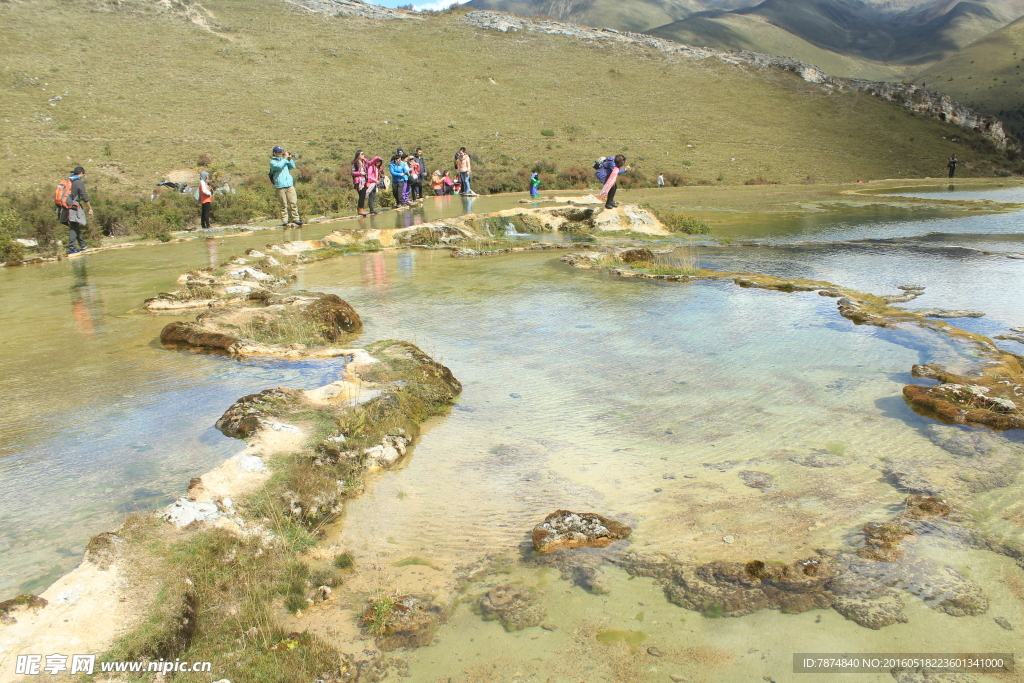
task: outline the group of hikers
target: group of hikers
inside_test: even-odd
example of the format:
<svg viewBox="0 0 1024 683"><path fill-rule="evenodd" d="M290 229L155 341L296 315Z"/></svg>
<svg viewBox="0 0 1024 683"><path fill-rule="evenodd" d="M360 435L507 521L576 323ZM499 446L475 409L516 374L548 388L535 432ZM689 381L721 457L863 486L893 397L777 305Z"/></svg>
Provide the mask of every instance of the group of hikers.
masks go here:
<svg viewBox="0 0 1024 683"><path fill-rule="evenodd" d="M369 160L362 150L357 151L350 165L350 171L354 188L358 194L357 214L363 216L375 213L377 192L390 187L397 207L404 207L423 199L423 187L428 175L428 168L421 148L416 148L414 154L408 154L400 147L391 158L385 174L383 157L376 156ZM436 196L456 194L476 196L471 187L471 158L463 146L454 156L454 166L457 176L453 179L449 170L436 169L429 175L431 188Z"/></svg>
<svg viewBox="0 0 1024 683"><path fill-rule="evenodd" d="M421 147L409 155L400 148L392 155L385 173L383 157L376 156L369 160L362 150L356 152L350 167L353 186L358 195L357 212L360 217L375 213L377 192L390 187L397 207L405 207L423 199L423 186L429 172ZM68 254L73 254L87 249L83 234L87 223L86 208L91 216L93 211L84 182L85 168L77 166L69 177L60 181L55 194L55 202L59 221L69 228ZM278 145L272 151L268 176L275 188L280 205L281 227L302 226L294 180L291 171L297 167L291 154ZM472 165L470 156L464 146L453 156L454 178L449 170L435 169L430 176L430 186L436 196L456 194L476 196L471 186ZM609 210L619 205L615 202L618 176L630 169L623 154L601 158L594 163L595 176L603 184L597 196ZM201 171L194 195L201 207L201 229L210 230L213 192L208 171ZM530 175L530 196L537 199L541 182L538 171ZM948 161L949 178L953 177L959 162L954 154ZM665 187L664 175L659 172L657 186Z"/></svg>

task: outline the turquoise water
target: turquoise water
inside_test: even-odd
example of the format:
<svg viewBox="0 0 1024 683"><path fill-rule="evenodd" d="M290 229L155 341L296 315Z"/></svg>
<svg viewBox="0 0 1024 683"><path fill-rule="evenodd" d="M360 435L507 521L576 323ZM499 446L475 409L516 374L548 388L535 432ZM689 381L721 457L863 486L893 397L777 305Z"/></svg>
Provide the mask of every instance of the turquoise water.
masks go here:
<svg viewBox="0 0 1024 683"><path fill-rule="evenodd" d="M549 252L456 261L440 251L400 251L349 257L304 267L295 286L337 293L355 306L367 325L359 340L410 339L453 370L466 389L451 413L431 422L411 455L399 468L376 475L327 539L354 552L358 569L348 585L355 601L376 590L454 595L464 568L494 557L512 573L486 577L466 591L469 599L496 582L520 581L537 588L554 630L531 628L510 635L459 603L434 646L403 654L417 680L665 680L670 673L695 680L785 680L793 649L940 652L950 644L981 651L1013 649L1015 634L993 623L995 615L1024 625L1024 604L1012 591L1022 572L1006 557L965 547L940 534L918 538L914 553L962 570L980 585L993 606L981 617L951 617L907 596L908 623L870 632L829 610L787 616L766 610L740 619L712 620L670 604L654 583L607 565L609 594L594 595L548 571L518 563L531 527L554 509L594 510L634 524L633 550L691 561L764 559L788 562L822 548L847 547L862 524L891 516L903 497L877 469L886 457L926 462L937 480L955 488L965 462L899 397L914 362L970 363L969 351L924 330L859 327L838 316L833 298L738 288L726 283L679 284L624 280L564 266ZM233 361L219 356L170 351L153 342L164 323L191 316L153 317L138 312L142 299L173 287L177 274L277 240L316 237L337 226L321 226L92 254L76 261L0 271L0 368L6 380L0 423L0 598L41 588L77 563L88 536L117 525L127 511L153 509L183 492L189 478L208 470L243 444L220 435L211 424L238 396L274 386L312 387L335 377L334 362ZM814 246L779 238L762 247L697 248L702 266L819 278L884 294L899 284L926 284L926 294L907 307L982 308L987 317L958 323L987 330L1022 324L1018 301L1024 262L996 254L930 249L972 239L1010 244L1019 237L1020 213L952 219L848 222L850 217L783 229ZM989 528L1020 539L1024 522L1019 479L1010 486L963 497L963 504ZM918 237L911 247L827 244L841 239L922 236L938 226L943 238ZM424 214L387 213L374 218L387 228L466 208L428 205ZM642 630L649 636L635 655L624 643L601 643L595 635L607 630ZM840 468L809 469L796 460L833 449L848 461ZM744 486L737 473L745 468L771 474L775 487L764 492ZM984 433L996 449L1020 449L1019 435ZM480 198L472 210L507 208L514 198ZM397 566L411 556L429 562Z"/></svg>

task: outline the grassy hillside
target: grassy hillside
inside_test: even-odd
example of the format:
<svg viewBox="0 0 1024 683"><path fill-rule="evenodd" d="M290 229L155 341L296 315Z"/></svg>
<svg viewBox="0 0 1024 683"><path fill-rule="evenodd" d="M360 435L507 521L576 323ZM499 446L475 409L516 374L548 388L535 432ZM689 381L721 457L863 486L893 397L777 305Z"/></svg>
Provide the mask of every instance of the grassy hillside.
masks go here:
<svg viewBox="0 0 1024 683"><path fill-rule="evenodd" d="M146 192L170 169L194 168L205 153L224 174L251 177L264 184L269 148L278 143L301 155L308 182L333 181L358 148L385 155L399 145L424 147L429 161L447 163L453 151L464 144L477 156L477 168L511 178L542 161L547 168L588 167L595 157L620 150L629 156L639 176L675 171L691 182L738 184L757 178L779 182L830 181L937 175L951 152L975 161L973 173L988 174L999 159L972 135L862 94L832 92L785 72L748 70L718 62L681 62L639 47L604 48L566 36L479 31L458 23L459 14L446 13L418 21L375 22L313 14L273 0L210 0L207 4L216 33L176 15L134 10L143 3L98 12L95 4L26 0L0 4L0 34L2 142L9 166L4 187L45 192L77 162L89 168L93 193ZM945 139L955 134L965 141L959 145Z"/></svg>
<svg viewBox="0 0 1024 683"><path fill-rule="evenodd" d="M907 68L900 65L845 55L818 46L757 16L734 13L723 13L714 15L696 16L648 30L649 34L682 43L729 50L743 49L767 54L788 56L818 66L833 76L881 80L900 80L907 75Z"/></svg>
<svg viewBox="0 0 1024 683"><path fill-rule="evenodd" d="M1018 137L1024 137L1024 47L1024 17L974 43L961 51L932 66L918 75L914 82L930 89L947 93L956 99L981 111L999 116Z"/></svg>

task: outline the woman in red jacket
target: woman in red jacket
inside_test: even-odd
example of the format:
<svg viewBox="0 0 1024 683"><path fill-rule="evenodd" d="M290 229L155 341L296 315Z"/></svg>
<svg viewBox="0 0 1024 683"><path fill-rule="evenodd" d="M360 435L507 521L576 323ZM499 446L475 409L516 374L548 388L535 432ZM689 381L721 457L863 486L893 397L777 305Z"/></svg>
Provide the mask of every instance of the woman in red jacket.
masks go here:
<svg viewBox="0 0 1024 683"><path fill-rule="evenodd" d="M381 177L381 170L383 161L381 157L376 156L365 164L365 196L368 200L369 209L368 213L375 213L375 204L377 187ZM361 211L360 215L367 215L367 211Z"/></svg>

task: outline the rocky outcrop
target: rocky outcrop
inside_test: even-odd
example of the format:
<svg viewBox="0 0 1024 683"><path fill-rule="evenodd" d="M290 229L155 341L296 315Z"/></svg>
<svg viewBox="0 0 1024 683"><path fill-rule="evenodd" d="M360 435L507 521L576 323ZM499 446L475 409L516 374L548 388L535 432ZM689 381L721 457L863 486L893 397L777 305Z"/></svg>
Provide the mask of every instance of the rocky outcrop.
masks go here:
<svg viewBox="0 0 1024 683"><path fill-rule="evenodd" d="M257 430L274 421L274 418L288 411L290 407L301 401L301 396L297 391L283 387L278 387L242 397L235 402L216 422L216 428L229 437L244 439Z"/></svg>
<svg viewBox="0 0 1024 683"><path fill-rule="evenodd" d="M543 522L535 527L532 533L532 539L534 550L539 553L550 553L557 550L591 547L599 548L608 546L615 541L628 538L633 530L629 526L594 513L576 513L565 510L560 510L548 515Z"/></svg>
<svg viewBox="0 0 1024 683"><path fill-rule="evenodd" d="M1001 352L1000 362L976 375L959 375L949 372L937 365L915 365L912 369L912 376L937 380L939 384L932 386L908 385L903 388L904 399L917 412L950 424L972 424L981 425L997 430L1024 429L1024 373L1019 356Z"/></svg>
<svg viewBox="0 0 1024 683"><path fill-rule="evenodd" d="M819 84L828 89L842 90L846 89L857 90L889 101L921 114L965 128L975 130L991 142L1001 151L1016 154L1021 150L1020 142L1006 130L1003 123L996 117L978 113L956 102L946 95L925 90L914 85L833 77L815 66L787 57L772 56L748 51L727 51L686 45L644 34L592 28L554 21L532 20L494 11L475 11L467 13L461 21L477 28L507 32L527 31L569 36L584 40L620 46L629 45L656 51L677 59L694 60L716 59L725 63L762 69L773 68L792 72L807 82Z"/></svg>
<svg viewBox="0 0 1024 683"><path fill-rule="evenodd" d="M546 616L546 612L543 607L537 604L537 597L535 592L527 586L513 584L495 587L486 593L479 601L480 610L486 619L497 619L507 631L521 630L525 628L538 626Z"/></svg>
<svg viewBox="0 0 1024 683"><path fill-rule="evenodd" d="M430 643L444 615L442 608L426 597L406 595L395 598L383 598L371 600L361 616L361 623L365 629L375 636L377 647L384 651L390 651L400 648L416 648Z"/></svg>
<svg viewBox="0 0 1024 683"><path fill-rule="evenodd" d="M200 314L194 322L173 322L164 327L159 336L163 344L222 350L234 356L273 355L292 357L303 355L334 356L330 349L310 350L307 346L320 347L327 346L362 328L362 322L357 312L346 302L334 294L298 293L290 296L268 295L262 307L239 306L233 307L219 307ZM257 341L250 338L255 336L263 340Z"/></svg>

